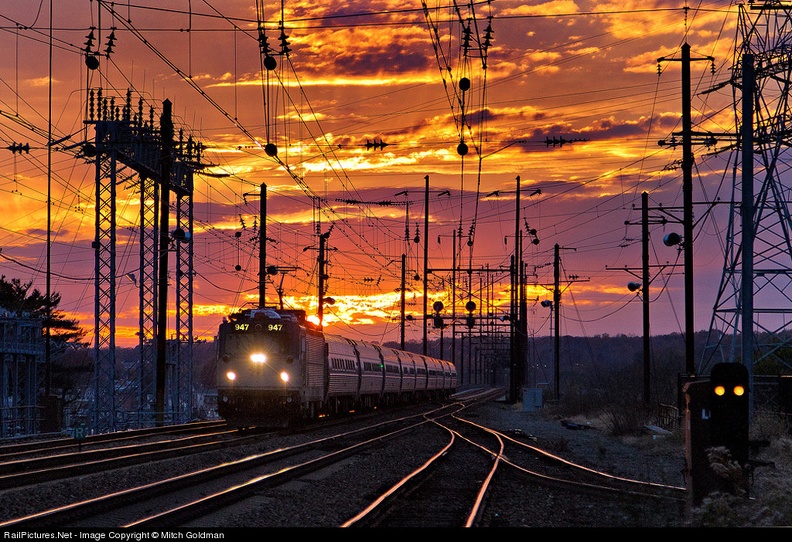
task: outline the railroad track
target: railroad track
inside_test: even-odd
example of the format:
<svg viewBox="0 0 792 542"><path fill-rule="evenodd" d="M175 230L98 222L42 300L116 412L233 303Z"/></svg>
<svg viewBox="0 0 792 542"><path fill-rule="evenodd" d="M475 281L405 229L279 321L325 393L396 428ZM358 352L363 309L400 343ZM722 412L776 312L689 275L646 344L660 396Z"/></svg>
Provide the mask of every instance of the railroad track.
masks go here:
<svg viewBox="0 0 792 542"><path fill-rule="evenodd" d="M161 460L251 443L261 438L259 434L244 434L236 430L229 430L223 425L214 424L199 428L181 429L172 429L168 431L144 431L135 435L126 435L113 438L105 438L84 447L66 443L56 443L0 455L0 488L9 489L43 482L96 473L100 471Z"/></svg>
<svg viewBox="0 0 792 542"><path fill-rule="evenodd" d="M427 462L408 474L374 500L358 514L342 523L341 527L382 527L389 528L406 526L450 528L503 525L503 518L515 512L514 491L507 488L517 480L521 481L523 493L530 493L538 486L557 490L568 495L558 500L571 499L579 505L586 498L594 515L616 502L637 504L644 508L658 507L676 511L680 518L684 515L687 498L685 488L647 482L620 477L578 465L522 440L457 416L435 421L448 433L448 441ZM530 505L522 508L524 517L532 516ZM498 500L497 495L509 494L508 498Z"/></svg>
<svg viewBox="0 0 792 542"><path fill-rule="evenodd" d="M341 460L355 451L378 444L391 435L400 433L404 426L425 423L420 416L412 415L346 432L340 431L329 437L324 437L227 462L194 471L44 510L0 522L0 528L35 528L92 526L96 527L144 525L153 520L159 527L186 522L192 517L215 511L218 507L244 499L247 494L263 487L281 484ZM149 521L142 517L140 510L163 510ZM441 408L460 408L446 406Z"/></svg>
<svg viewBox="0 0 792 542"><path fill-rule="evenodd" d="M357 515L341 524L341 527L434 527L453 528L477 526L482 508L483 498L487 493L492 476L496 472L502 452L502 442L499 446L500 451L493 454L482 454L472 446L467 446L462 435L438 421L436 428L442 430L448 440L425 463L405 476L371 503ZM492 445L498 446L497 439L493 436ZM454 499L448 500L447 495L453 495Z"/></svg>
<svg viewBox="0 0 792 542"><path fill-rule="evenodd" d="M56 453L111 447L124 442L133 442L156 438L168 438L172 436L184 434L204 433L208 431L222 430L228 427L226 422L221 420L212 421L192 422L185 424L173 425L131 430L118 432L89 435L80 440L74 438L62 436L50 436L46 438L17 442L10 440L0 441L0 462Z"/></svg>
<svg viewBox="0 0 792 542"><path fill-rule="evenodd" d="M198 422L189 424L136 430L90 436L81 443L69 438L53 439L29 443L0 446L0 488L8 489L129 466L256 443L272 432L255 429L228 429L226 422ZM291 430L289 434L303 433L333 425L329 423L308 425Z"/></svg>
<svg viewBox="0 0 792 542"><path fill-rule="evenodd" d="M228 460L166 478L152 477L152 481L1 521L0 528L94 527L167 528L338 526L404 526L435 527L532 525L531 517L549 514L534 507L537 500L552 507L552 513L562 513L561 503L573 503L579 511L565 512L582 516L580 508L596 515L599 510L639 503L642 508L682 509L685 498L685 489L620 478L577 466L538 448L529 440L498 432L464 418L466 412L485 397L468 399L424 412L344 431L339 429L313 439L307 433L303 442L274 448L236 460Z"/></svg>

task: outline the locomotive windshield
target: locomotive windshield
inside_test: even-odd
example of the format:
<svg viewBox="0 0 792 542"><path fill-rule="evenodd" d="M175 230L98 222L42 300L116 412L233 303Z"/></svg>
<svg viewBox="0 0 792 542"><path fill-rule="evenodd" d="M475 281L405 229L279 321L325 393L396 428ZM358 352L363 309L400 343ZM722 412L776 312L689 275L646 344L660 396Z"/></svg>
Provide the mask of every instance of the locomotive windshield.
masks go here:
<svg viewBox="0 0 792 542"><path fill-rule="evenodd" d="M262 359L249 358L253 361L272 361L275 357L285 361L293 361L300 358L300 327L295 321L278 318L239 318L222 324L219 336L219 356L226 361L236 358L263 355Z"/></svg>

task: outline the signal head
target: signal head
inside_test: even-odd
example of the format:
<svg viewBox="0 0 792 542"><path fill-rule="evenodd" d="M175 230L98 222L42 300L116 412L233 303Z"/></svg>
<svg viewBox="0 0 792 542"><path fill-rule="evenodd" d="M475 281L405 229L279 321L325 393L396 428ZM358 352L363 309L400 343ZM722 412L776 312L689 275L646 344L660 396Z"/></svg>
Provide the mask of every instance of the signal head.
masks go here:
<svg viewBox="0 0 792 542"><path fill-rule="evenodd" d="M710 419L709 423L710 441L713 446L725 446L736 460L743 466L748 460L749 454L749 371L743 364L734 362L714 364L710 376L710 388L709 395Z"/></svg>

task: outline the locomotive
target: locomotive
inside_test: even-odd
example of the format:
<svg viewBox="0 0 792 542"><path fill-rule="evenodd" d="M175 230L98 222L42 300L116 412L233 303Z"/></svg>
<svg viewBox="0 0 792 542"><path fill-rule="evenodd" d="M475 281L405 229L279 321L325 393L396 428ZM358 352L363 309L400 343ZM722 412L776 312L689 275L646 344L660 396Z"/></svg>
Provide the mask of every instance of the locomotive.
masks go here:
<svg viewBox="0 0 792 542"><path fill-rule="evenodd" d="M218 414L232 427L284 427L321 417L414 402L445 399L456 391L457 375L455 366L450 362L361 340L356 340L328 333L306 319L305 310L247 309L231 314L219 327L217 342L217 388Z"/></svg>

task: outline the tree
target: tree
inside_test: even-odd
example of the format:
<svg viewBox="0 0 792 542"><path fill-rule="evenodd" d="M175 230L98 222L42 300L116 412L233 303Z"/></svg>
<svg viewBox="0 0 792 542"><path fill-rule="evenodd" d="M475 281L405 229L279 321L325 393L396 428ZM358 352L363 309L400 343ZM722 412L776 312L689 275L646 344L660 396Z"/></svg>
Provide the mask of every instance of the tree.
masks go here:
<svg viewBox="0 0 792 542"><path fill-rule="evenodd" d="M68 403L75 401L79 395L79 390L85 388L85 379L92 371L92 362L87 348L88 344L84 339L86 332L80 326L76 319L67 318L64 312L57 309L62 297L59 293L51 294L48 302L47 296L32 286L32 282L23 283L20 279L8 279L3 274L0 278L0 309L22 316L41 319L45 339L48 324L49 326L51 365L51 380L52 390L58 390L62 401Z"/></svg>
<svg viewBox="0 0 792 542"><path fill-rule="evenodd" d="M61 352L68 346L88 346L84 339L86 331L81 329L78 320L67 318L64 312L57 309L61 301L61 296L58 292L50 294L49 303L46 295L35 288L31 289L32 281L23 284L20 279L13 279L7 280L4 274L0 278L0 307L10 312L14 312L21 316L25 314L32 318L41 318L43 330L49 326L53 350ZM47 317L49 305L49 320Z"/></svg>

